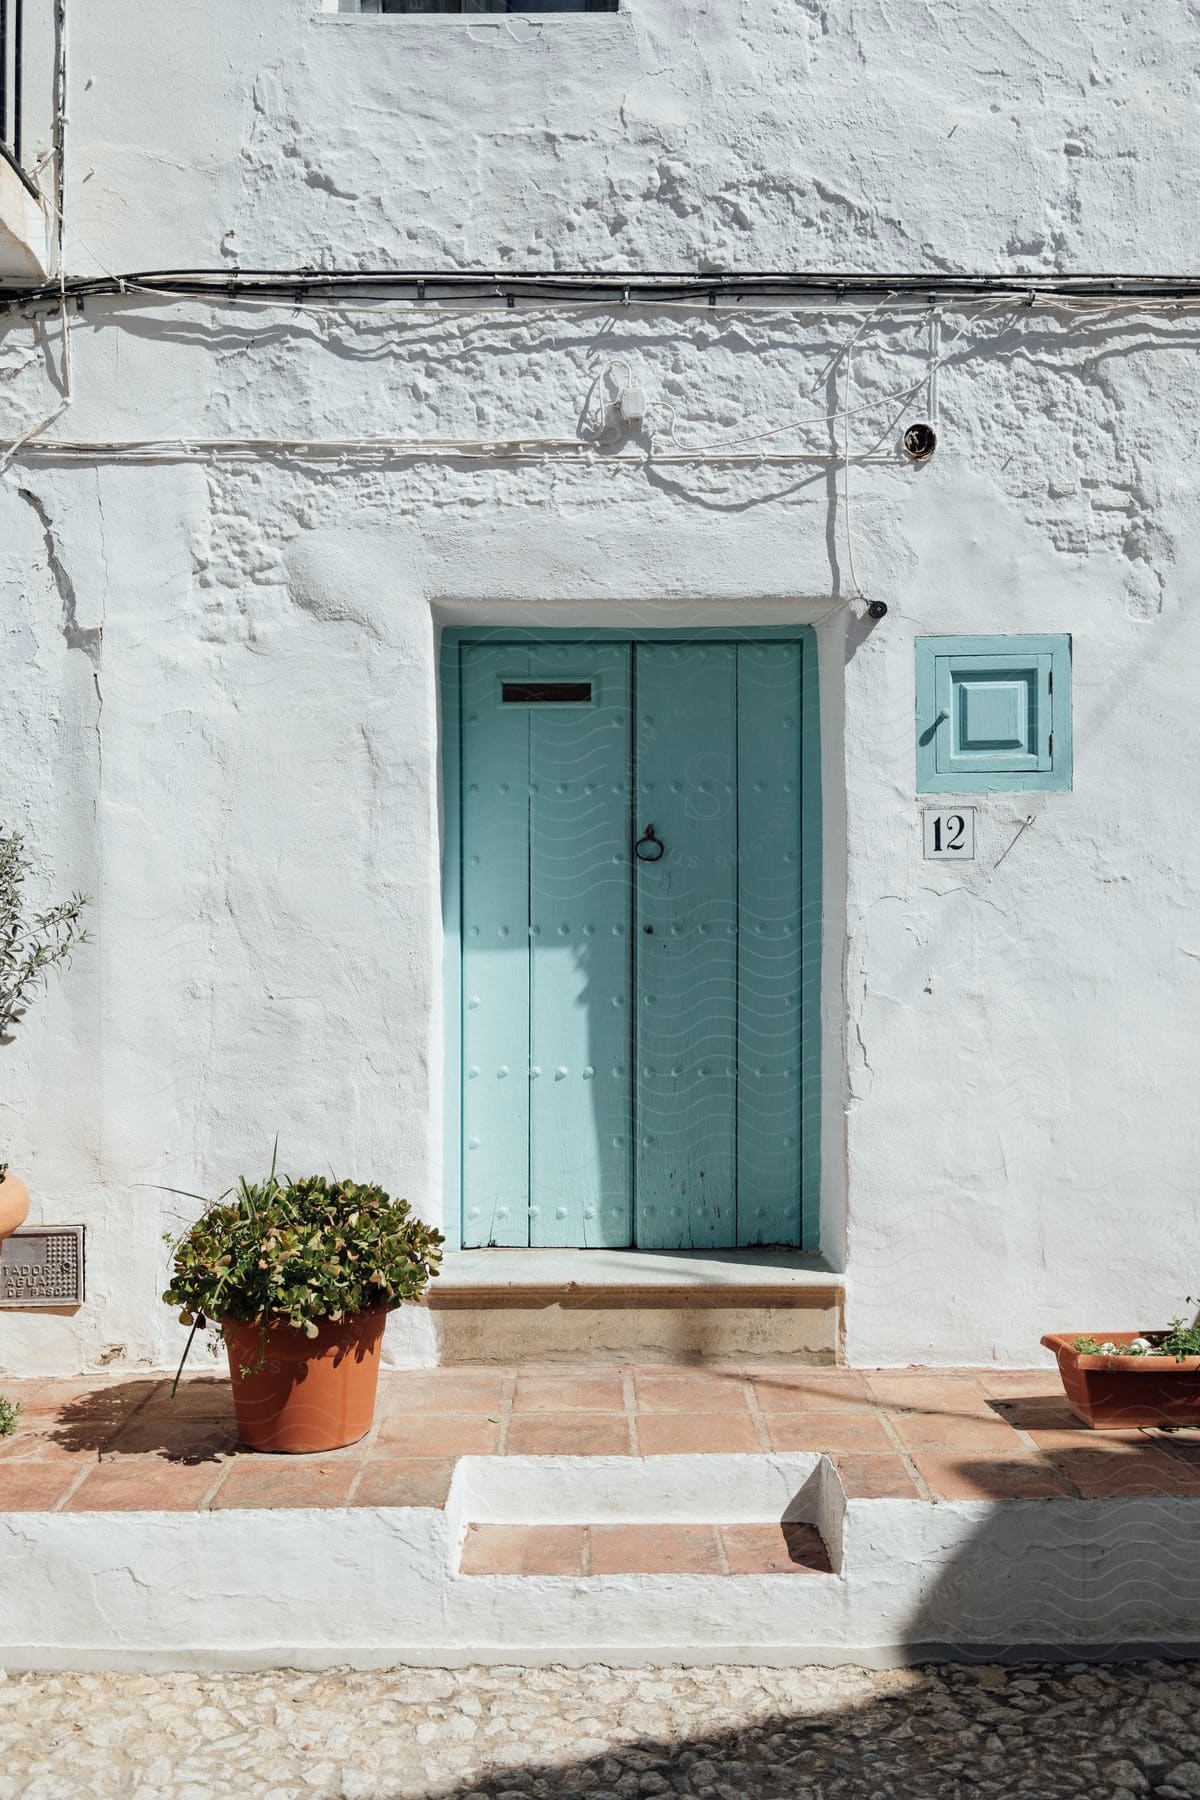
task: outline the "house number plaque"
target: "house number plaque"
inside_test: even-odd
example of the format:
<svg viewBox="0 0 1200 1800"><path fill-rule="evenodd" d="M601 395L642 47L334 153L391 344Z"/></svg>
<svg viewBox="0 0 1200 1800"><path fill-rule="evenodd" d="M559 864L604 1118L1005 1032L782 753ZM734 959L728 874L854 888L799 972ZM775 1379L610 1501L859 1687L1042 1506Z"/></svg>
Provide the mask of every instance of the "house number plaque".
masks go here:
<svg viewBox="0 0 1200 1800"><path fill-rule="evenodd" d="M970 807L927 809L923 812L923 846L925 859L947 859L970 860L974 858L974 841L975 809Z"/></svg>
<svg viewBox="0 0 1200 1800"><path fill-rule="evenodd" d="M0 1249L0 1309L75 1306L84 1302L84 1227L80 1225L19 1230L8 1238Z"/></svg>

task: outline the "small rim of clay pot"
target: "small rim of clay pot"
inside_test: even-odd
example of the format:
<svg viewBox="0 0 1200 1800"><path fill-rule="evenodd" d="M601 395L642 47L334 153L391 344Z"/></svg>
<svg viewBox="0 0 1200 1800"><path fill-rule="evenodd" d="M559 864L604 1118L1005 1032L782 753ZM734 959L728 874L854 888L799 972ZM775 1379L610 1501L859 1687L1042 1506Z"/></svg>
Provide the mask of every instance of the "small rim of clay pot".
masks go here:
<svg viewBox="0 0 1200 1800"><path fill-rule="evenodd" d="M209 1320L219 1327L223 1336L226 1331L259 1331L264 1325L268 1334L280 1333L296 1339L302 1344L316 1344L320 1339L308 1337L302 1327L294 1327L286 1316L270 1315L265 1322L260 1320L237 1320L227 1317ZM374 1329L374 1322L381 1318L386 1319L390 1308L382 1306L363 1309L357 1313L345 1315L340 1321L323 1316L313 1319L320 1336L353 1333L356 1328Z"/></svg>
<svg viewBox="0 0 1200 1800"><path fill-rule="evenodd" d="M1101 1342L1130 1343L1148 1332L1127 1331L1053 1333L1042 1335L1041 1344L1055 1352L1060 1360L1067 1359L1073 1367L1086 1371L1098 1371L1131 1375L1152 1374L1160 1378L1169 1373L1200 1375L1200 1355L1179 1360L1172 1355L1150 1352L1136 1357L1081 1352L1075 1348L1075 1337L1090 1336Z"/></svg>

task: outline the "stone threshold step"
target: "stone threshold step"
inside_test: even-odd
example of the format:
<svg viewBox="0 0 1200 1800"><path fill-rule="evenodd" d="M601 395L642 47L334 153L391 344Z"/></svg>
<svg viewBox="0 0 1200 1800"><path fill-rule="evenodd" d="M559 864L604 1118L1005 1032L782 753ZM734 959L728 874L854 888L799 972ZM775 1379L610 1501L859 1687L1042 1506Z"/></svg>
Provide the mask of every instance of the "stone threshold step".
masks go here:
<svg viewBox="0 0 1200 1800"><path fill-rule="evenodd" d="M428 1292L428 1304L464 1306L487 1298L496 1304L537 1304L562 1295L597 1305L663 1306L681 1304L745 1306L772 1305L821 1306L840 1299L846 1282L819 1255L784 1248L717 1251L663 1251L552 1249L487 1249L450 1252L444 1257L441 1273Z"/></svg>
<svg viewBox="0 0 1200 1800"><path fill-rule="evenodd" d="M844 1279L816 1255L787 1250L681 1252L497 1249L451 1252L426 1299L441 1363L519 1363L530 1361L703 1363L735 1360L834 1363L842 1360Z"/></svg>
<svg viewBox="0 0 1200 1800"><path fill-rule="evenodd" d="M529 1524L471 1523L461 1551L460 1573L467 1576L560 1576L580 1578L632 1575L755 1576L779 1574L830 1574L832 1563L818 1529L806 1524L785 1522L712 1525L685 1523Z"/></svg>

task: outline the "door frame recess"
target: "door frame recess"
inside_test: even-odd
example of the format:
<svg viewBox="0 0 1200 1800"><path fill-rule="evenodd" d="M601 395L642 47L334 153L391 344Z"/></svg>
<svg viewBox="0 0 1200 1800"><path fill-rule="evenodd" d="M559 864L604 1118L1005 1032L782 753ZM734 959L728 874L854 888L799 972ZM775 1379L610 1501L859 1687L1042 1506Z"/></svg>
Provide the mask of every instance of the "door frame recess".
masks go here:
<svg viewBox="0 0 1200 1800"><path fill-rule="evenodd" d="M591 627L544 628L443 626L438 653L441 713L443 982L444 1122L443 1230L448 1251L461 1249L463 1217L462 1156L462 1096L465 1017L461 925L462 895L462 766L461 647L470 644L558 644L785 641L801 643L801 804L803 854L800 873L801 959L801 1124L798 1165L801 1206L801 1250L816 1252L820 1246L821 1121L822 787L817 635L812 625L639 629Z"/></svg>

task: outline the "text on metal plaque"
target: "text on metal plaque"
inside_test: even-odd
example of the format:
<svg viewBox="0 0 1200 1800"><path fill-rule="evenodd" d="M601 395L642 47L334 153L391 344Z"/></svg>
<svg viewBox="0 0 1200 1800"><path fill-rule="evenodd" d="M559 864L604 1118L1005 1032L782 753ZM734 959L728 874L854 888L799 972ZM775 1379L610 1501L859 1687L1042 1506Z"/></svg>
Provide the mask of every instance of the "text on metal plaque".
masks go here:
<svg viewBox="0 0 1200 1800"><path fill-rule="evenodd" d="M0 1309L11 1308L81 1305L84 1300L84 1226L77 1225L26 1229L13 1233L0 1248Z"/></svg>

